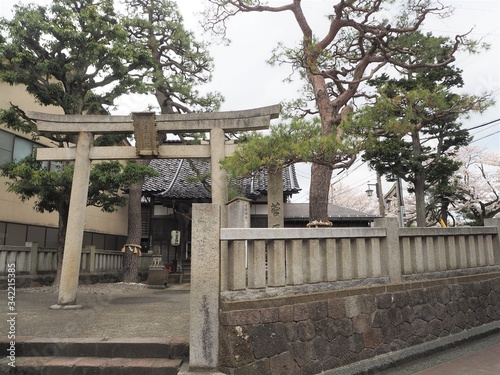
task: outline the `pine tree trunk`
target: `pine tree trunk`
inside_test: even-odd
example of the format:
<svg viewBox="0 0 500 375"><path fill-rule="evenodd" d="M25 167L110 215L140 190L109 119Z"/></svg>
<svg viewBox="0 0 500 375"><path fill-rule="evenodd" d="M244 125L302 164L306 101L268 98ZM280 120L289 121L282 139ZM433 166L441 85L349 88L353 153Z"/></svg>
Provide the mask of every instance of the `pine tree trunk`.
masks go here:
<svg viewBox="0 0 500 375"><path fill-rule="evenodd" d="M414 180L414 187L415 193L416 207L417 227L426 227L425 195L425 176L424 172L416 172ZM412 139L413 151L413 158L418 159L422 154L422 148L420 140L420 135L418 130L414 129L411 135Z"/></svg>
<svg viewBox="0 0 500 375"><path fill-rule="evenodd" d="M331 177L333 170L327 166L317 164L313 164L311 168L310 196L309 209L309 221L312 222L314 221L329 222L328 213L328 195L330 187Z"/></svg>
<svg viewBox="0 0 500 375"><path fill-rule="evenodd" d="M441 204L441 213L440 215L445 224L448 225L448 211L450 202L447 198L443 198Z"/></svg>
<svg viewBox="0 0 500 375"><path fill-rule="evenodd" d="M425 227L426 225L425 197L425 180L424 176L416 175L414 183L415 193L416 209L417 225L419 227Z"/></svg>
<svg viewBox="0 0 500 375"><path fill-rule="evenodd" d="M142 180L129 186L128 223L128 234L126 242L128 244L140 245L141 239L141 201L143 180ZM123 282L128 283L134 283L138 282L138 254L131 251L126 247L123 259Z"/></svg>

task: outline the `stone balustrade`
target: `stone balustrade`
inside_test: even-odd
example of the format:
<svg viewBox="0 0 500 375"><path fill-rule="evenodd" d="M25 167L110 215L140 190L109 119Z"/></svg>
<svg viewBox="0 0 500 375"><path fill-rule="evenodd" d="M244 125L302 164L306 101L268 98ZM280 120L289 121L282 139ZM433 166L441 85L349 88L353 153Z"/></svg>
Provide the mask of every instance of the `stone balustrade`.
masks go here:
<svg viewBox="0 0 500 375"><path fill-rule="evenodd" d="M400 245L402 260L402 273L406 275L426 273L441 271L493 266L498 265L498 258L495 262L495 244L494 240L498 235L498 227L467 227L463 228L400 228Z"/></svg>
<svg viewBox="0 0 500 375"><path fill-rule="evenodd" d="M7 273L7 264L16 263L16 273L21 274L25 274L36 275L40 273L48 273L55 272L57 268L57 249L39 248L37 243L27 243L26 246L0 246L0 275ZM81 272L115 272L122 270L122 251L117 251L96 249L95 246L87 246L82 250L80 268ZM139 259L139 270L148 269L152 259L151 254L144 254Z"/></svg>
<svg viewBox="0 0 500 375"><path fill-rule="evenodd" d="M345 281L355 281L378 280L378 282L396 282L411 278L427 278L445 272L457 274L463 272L486 270L500 266L500 249L498 236L500 220L491 220L486 227L434 228L399 228L395 219L385 219L375 220L375 228L313 228L295 229L280 228L276 229L220 228L220 241L227 242L228 250L227 264L228 274L228 291L236 291L294 286Z"/></svg>
<svg viewBox="0 0 500 375"><path fill-rule="evenodd" d="M230 274L229 281L229 290L255 289L291 285L380 277L386 274L386 268L382 261L383 241L386 235L385 230L381 228L360 228L296 229L278 228L253 229L221 228L221 241L228 241L229 265Z"/></svg>

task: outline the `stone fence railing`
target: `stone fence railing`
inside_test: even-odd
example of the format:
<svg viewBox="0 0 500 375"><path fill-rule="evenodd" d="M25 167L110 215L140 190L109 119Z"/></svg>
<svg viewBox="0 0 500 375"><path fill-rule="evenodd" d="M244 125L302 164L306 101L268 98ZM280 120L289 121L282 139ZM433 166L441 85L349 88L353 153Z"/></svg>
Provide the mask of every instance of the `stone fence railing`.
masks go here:
<svg viewBox="0 0 500 375"><path fill-rule="evenodd" d="M27 243L26 246L0 246L0 275L7 273L7 264L16 263L16 273L35 275L42 273L48 273L55 272L57 268L57 249L39 248L37 243ZM80 267L81 272L114 272L122 270L122 259L123 255L121 251L117 251L96 249L95 246L87 246L82 251ZM152 260L152 256L148 254L144 254L139 259L139 269L147 269Z"/></svg>
<svg viewBox="0 0 500 375"><path fill-rule="evenodd" d="M373 228L256 229L220 228L220 240L228 244L227 263L227 290L236 291L274 287L295 286L325 282L349 281L385 278L389 282L396 282L409 278L427 278L438 272L465 272L469 269L500 266L500 250L498 236L499 226L449 228L399 228L395 219L377 219ZM499 221L491 221L492 226Z"/></svg>

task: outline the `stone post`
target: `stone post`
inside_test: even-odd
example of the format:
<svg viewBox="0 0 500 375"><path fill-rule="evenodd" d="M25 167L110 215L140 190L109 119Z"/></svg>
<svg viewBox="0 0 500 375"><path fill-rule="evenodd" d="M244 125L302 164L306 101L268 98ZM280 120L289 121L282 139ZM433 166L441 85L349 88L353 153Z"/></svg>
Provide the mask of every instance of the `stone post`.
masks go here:
<svg viewBox="0 0 500 375"><path fill-rule="evenodd" d="M228 250L228 284L232 290L245 289L246 285L246 241L234 241ZM228 228L250 228L250 200L243 198L238 198L231 201L227 204L228 220Z"/></svg>
<svg viewBox="0 0 500 375"><path fill-rule="evenodd" d="M282 168L268 169L268 228L284 228L284 222L283 186L282 172ZM275 240L267 247L268 257L268 282L269 286L282 286L286 284L285 253L285 242Z"/></svg>
<svg viewBox="0 0 500 375"><path fill-rule="evenodd" d="M382 248L382 259L386 272L389 277L391 283L401 282L402 278L401 257L399 242L399 231L398 220L395 218L390 218L386 217L384 218L377 218L374 222L376 227L381 227L386 229L386 236L385 243Z"/></svg>
<svg viewBox="0 0 500 375"><path fill-rule="evenodd" d="M484 226L489 226L498 228L497 229L497 234L493 240L493 253L494 261L495 265L500 265L500 218L492 218L488 219L484 219Z"/></svg>
<svg viewBox="0 0 500 375"><path fill-rule="evenodd" d="M251 220L250 212L251 200L244 198L236 198L227 203L228 223L228 228L251 228L250 218Z"/></svg>
<svg viewBox="0 0 500 375"><path fill-rule="evenodd" d="M284 217L283 194L283 183L282 170L283 169L279 168L275 171L271 170L271 168L268 172L268 228L284 228Z"/></svg>
<svg viewBox="0 0 500 375"><path fill-rule="evenodd" d="M89 272L93 272L97 269L95 269L96 250L95 246L88 246L89 254Z"/></svg>
<svg viewBox="0 0 500 375"><path fill-rule="evenodd" d="M190 341L189 372L215 370L218 366L219 344L219 308L220 286L220 275L219 271L220 261L219 247L220 243L220 206L212 204L193 204L192 221L192 243L190 309Z"/></svg>
<svg viewBox="0 0 500 375"><path fill-rule="evenodd" d="M76 302L78 284L84 231L88 189L91 168L90 151L93 139L93 134L89 132L80 132L78 138L70 201L67 229L58 298L58 304L51 307L57 309L66 306L69 308L82 308Z"/></svg>
<svg viewBox="0 0 500 375"><path fill-rule="evenodd" d="M27 242L25 245L26 247L30 247L30 263L29 274L31 275L35 275L37 274L38 262L38 250L39 246L38 243L31 242Z"/></svg>

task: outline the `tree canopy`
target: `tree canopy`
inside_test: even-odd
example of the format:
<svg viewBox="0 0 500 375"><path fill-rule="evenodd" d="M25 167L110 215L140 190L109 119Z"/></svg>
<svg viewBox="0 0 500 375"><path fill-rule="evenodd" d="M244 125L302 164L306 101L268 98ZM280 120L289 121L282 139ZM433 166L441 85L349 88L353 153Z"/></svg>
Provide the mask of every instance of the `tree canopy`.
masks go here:
<svg viewBox="0 0 500 375"><path fill-rule="evenodd" d="M492 153L488 153L483 150L473 147L467 147L460 150L456 158L462 164L456 174L457 182L457 187L453 201L454 205L454 211L461 215L466 223L472 225L484 225L484 219L497 217L500 212L500 163L496 154Z"/></svg>
<svg viewBox="0 0 500 375"><path fill-rule="evenodd" d="M204 110L217 110L223 98L217 93L200 94L196 85L207 82L211 79L212 60L203 44L196 41L193 34L185 29L175 2L166 0L125 0L126 13L119 13L113 0L55 0L47 6L16 6L12 19L0 19L0 79L11 84L21 84L26 86L29 93L42 105L53 105L62 108L65 114L108 114L108 109L120 95L134 92L155 94L162 113L182 113ZM130 243L138 243L140 239L140 200L142 183L140 179L131 179L129 208L136 211L128 216L137 222L129 222ZM11 109L0 111L0 121L17 130L36 132L36 124L28 118L22 107L22 103L12 103ZM74 137L47 135L63 147L76 142ZM94 144L102 145L116 143L117 139L102 136L94 139ZM64 216L65 207L58 207ZM65 223L59 223L63 233ZM96 193L90 186L90 195ZM141 167L144 173L148 169Z"/></svg>
<svg viewBox="0 0 500 375"><path fill-rule="evenodd" d="M128 18L125 24L131 38L137 43L145 46L148 50L154 63L154 67L149 74L149 79L152 83L152 89L159 104L161 113L184 113L196 111L217 111L223 98L219 93L210 92L204 95L197 89L198 85L210 82L212 78L213 61L208 52L207 46L197 40L194 34L184 27L182 16L175 1L167 0L126 0Z"/></svg>
<svg viewBox="0 0 500 375"><path fill-rule="evenodd" d="M328 27L319 33L320 28L308 18L304 10L306 2L299 0L290 1L274 6L265 4L258 0L208 0L211 5L206 15L205 22L206 29L225 35L225 26L230 18L244 12L254 12L287 13L291 15L290 24L295 24L303 34L299 47L279 45L270 60L272 64L289 64L293 71L298 71L306 84L300 98L288 107L298 116L315 115L320 119L323 135L335 135L340 143L345 132L347 115L358 102L371 101L375 94L366 83L386 69L393 71L400 69L407 71L425 67L432 68L444 67L454 62L457 51L464 49L474 51L479 46L473 41L469 41L465 33L452 39L444 38L442 43L434 45L416 43L412 44L408 42L422 26L428 17L435 15L448 15L450 8L432 0L390 1L377 0L357 1L340 0L328 2L331 6L324 11ZM310 200L310 220L326 221L328 196L332 171L353 163L358 155L339 148L338 164L325 165L313 163L311 173Z"/></svg>
<svg viewBox="0 0 500 375"><path fill-rule="evenodd" d="M416 194L417 226L426 226L425 191L433 185L436 195L442 196L442 204L446 205L448 201L446 197L452 176L460 166L453 157L460 147L468 145L470 138L467 132L457 120L472 111L483 111L490 103L487 98L454 93L452 92L463 85L461 71L448 64L448 66L430 69L425 67L411 70L402 70L403 78L391 78L386 74L370 82L377 87L377 98L372 105L367 105L355 115L355 120L364 124L359 126L369 132L363 159L369 161L370 166L382 175L393 181L400 178L410 183L410 191ZM445 39L416 33L408 42L435 46L439 46Z"/></svg>
<svg viewBox="0 0 500 375"><path fill-rule="evenodd" d="M137 43L146 47L150 54L153 62L153 67L146 78L151 84L151 91L155 96L162 114L185 113L197 111L214 111L219 109L223 97L217 93L209 93L202 95L198 89L199 85L209 82L212 78L213 62L205 46L197 41L193 33L185 29L182 17L175 2L168 0L126 0L128 18L125 24L131 38ZM141 237L141 209L142 181L138 181L130 186L129 223L129 231L126 243L140 243ZM124 258L124 281L133 282L137 281L137 262L132 253L126 252ZM188 134L178 134L184 142Z"/></svg>
<svg viewBox="0 0 500 375"><path fill-rule="evenodd" d="M92 0L55 0L47 7L35 5L15 5L13 19L0 18L0 79L8 83L25 85L29 93L42 105L53 105L62 108L65 114L103 113L103 106L111 106L115 98L125 93L144 90L143 75L152 64L150 53L145 47L131 39L119 16L115 11L113 0L96 1Z"/></svg>
<svg viewBox="0 0 500 375"><path fill-rule="evenodd" d="M345 152L356 153L360 151L361 140L355 128L350 128L342 138L342 142L335 136L331 134L324 135L318 118L308 120L301 118L294 118L289 122L282 122L275 125L271 125L269 133L255 132L244 134L240 139L240 144L233 155L225 158L222 163L223 167L227 169L233 177L246 177L257 171L264 170L270 170L275 172L292 164L302 162L311 162L328 166L334 164L341 165L342 161L339 150ZM346 164L345 169L350 165Z"/></svg>

